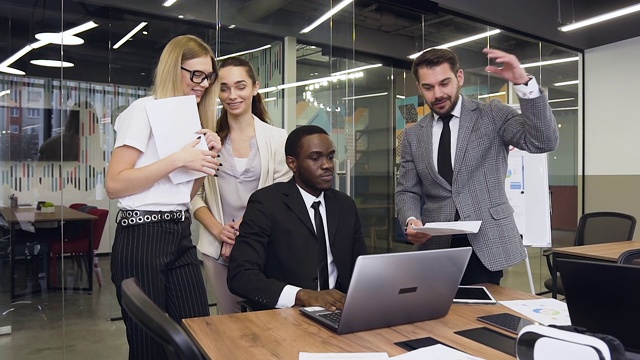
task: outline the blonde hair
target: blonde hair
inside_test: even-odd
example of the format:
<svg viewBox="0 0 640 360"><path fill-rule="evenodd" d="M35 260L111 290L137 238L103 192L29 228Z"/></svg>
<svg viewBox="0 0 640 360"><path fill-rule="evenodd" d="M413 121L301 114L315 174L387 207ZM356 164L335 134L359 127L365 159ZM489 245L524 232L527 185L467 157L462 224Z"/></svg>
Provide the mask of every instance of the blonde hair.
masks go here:
<svg viewBox="0 0 640 360"><path fill-rule="evenodd" d="M211 59L213 71L217 73L217 69L214 55L212 49L204 41L197 37L192 35L182 35L174 38L167 43L160 57L154 76L154 82L152 93L157 99L179 96L183 96L182 73L181 66L183 62L194 59L207 56ZM209 84L209 86L204 92L198 105L198 109L202 126L211 130L215 129L216 117L216 100L218 96L218 80L213 84Z"/></svg>

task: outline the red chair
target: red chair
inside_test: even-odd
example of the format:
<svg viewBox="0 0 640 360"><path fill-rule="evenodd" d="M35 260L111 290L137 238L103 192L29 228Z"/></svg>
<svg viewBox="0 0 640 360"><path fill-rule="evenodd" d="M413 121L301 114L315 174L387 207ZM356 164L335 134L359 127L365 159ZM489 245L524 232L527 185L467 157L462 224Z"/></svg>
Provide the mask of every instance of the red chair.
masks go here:
<svg viewBox="0 0 640 360"><path fill-rule="evenodd" d="M85 203L74 203L70 205L69 204L69 208L76 210L77 210L81 207L83 206L87 206L87 204Z"/></svg>
<svg viewBox="0 0 640 360"><path fill-rule="evenodd" d="M76 258L79 265L85 268L88 278L92 275L92 267L96 274L99 287L102 287L102 279L101 270L98 265L97 258L93 256L93 264L89 263L85 260L87 256L87 251L89 246L90 226L89 222L76 236L70 238L66 238L62 241L53 241L50 246L50 251L52 259L50 268L52 277L52 283L57 287L58 277L58 257L68 253ZM97 209L90 209L87 213L98 217L92 222L94 239L93 246L93 255L96 252L99 247L102 235L108 218L109 210L95 208Z"/></svg>

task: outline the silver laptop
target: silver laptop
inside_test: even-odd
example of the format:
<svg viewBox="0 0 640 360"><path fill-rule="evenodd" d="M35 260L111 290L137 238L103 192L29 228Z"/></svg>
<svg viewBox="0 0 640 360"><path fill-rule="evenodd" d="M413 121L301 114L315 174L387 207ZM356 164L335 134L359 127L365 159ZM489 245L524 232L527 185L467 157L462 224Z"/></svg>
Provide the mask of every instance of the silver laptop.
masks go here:
<svg viewBox="0 0 640 360"><path fill-rule="evenodd" d="M331 312L319 307L306 307L300 309L301 313L341 334L393 326L440 318L448 313L472 251L471 247L447 249L370 255L360 256L356 262L353 275L342 311Z"/></svg>

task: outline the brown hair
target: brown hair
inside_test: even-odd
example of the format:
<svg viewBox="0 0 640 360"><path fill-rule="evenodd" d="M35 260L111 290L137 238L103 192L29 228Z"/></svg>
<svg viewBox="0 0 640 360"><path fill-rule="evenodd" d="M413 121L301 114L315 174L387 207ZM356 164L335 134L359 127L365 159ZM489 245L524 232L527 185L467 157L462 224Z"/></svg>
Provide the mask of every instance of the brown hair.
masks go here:
<svg viewBox="0 0 640 360"><path fill-rule="evenodd" d="M459 61L457 55L449 49L443 48L432 48L425 51L414 60L411 70L415 79L419 82L418 71L420 67L434 68L444 63L448 63L453 73L457 74L459 67Z"/></svg>
<svg viewBox="0 0 640 360"><path fill-rule="evenodd" d="M257 82L256 74L251 65L247 60L239 57L231 57L223 60L219 66L219 70L220 70L226 67L241 67L245 69L247 75L251 80L254 87ZM256 93L252 98L251 107L252 114L262 121L266 123L271 119L267 111L260 93ZM216 132L220 137L223 145L229 134L230 130L227 110L223 108L221 114L216 125Z"/></svg>

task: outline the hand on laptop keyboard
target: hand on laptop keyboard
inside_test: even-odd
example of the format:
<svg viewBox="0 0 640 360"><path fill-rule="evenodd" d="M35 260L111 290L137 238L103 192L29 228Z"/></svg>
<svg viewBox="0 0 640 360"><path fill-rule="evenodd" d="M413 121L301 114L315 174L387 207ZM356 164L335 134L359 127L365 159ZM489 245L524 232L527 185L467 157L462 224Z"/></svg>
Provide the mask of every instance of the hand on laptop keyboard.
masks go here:
<svg viewBox="0 0 640 360"><path fill-rule="evenodd" d="M338 290L334 289L319 291L305 289L301 289L297 292L295 305L304 307L315 306L319 306L331 311L342 309L345 301L346 295Z"/></svg>

